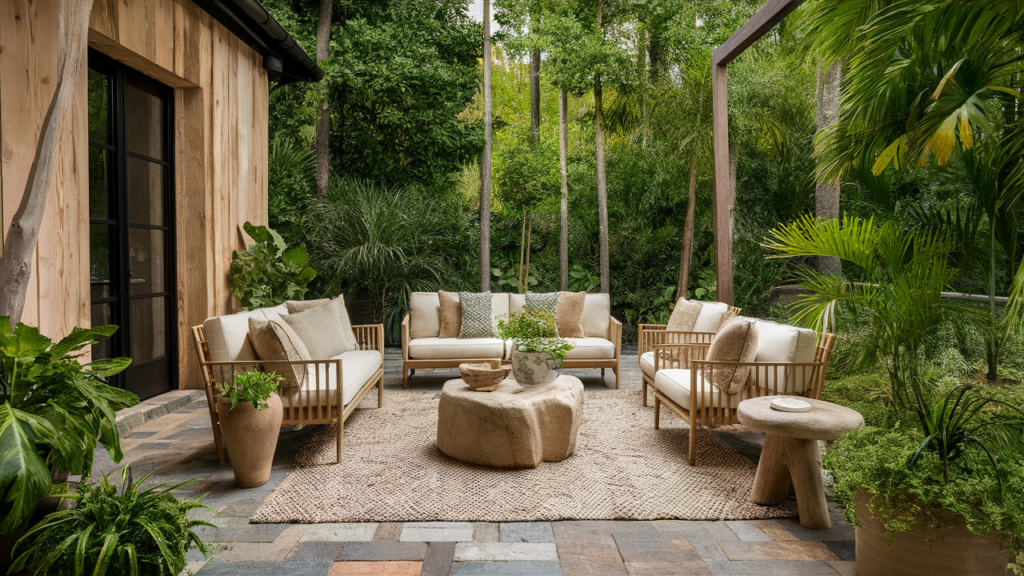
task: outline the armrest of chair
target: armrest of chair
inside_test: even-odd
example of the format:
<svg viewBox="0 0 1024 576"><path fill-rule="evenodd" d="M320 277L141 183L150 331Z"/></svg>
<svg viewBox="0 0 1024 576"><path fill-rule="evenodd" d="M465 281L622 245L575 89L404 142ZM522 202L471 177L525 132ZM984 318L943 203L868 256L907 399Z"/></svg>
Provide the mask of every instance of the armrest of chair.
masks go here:
<svg viewBox="0 0 1024 576"><path fill-rule="evenodd" d="M278 367L287 368L298 365L305 365L307 372L307 382L312 382L313 386L307 388L310 393L317 393L322 389L326 391L328 379L323 377L328 375L333 365L336 375L336 383L342 382L342 359L337 359L318 360L268 360L208 362L203 365L210 367L213 378L213 388L212 392L215 398L219 399L220 394L217 386L234 384L236 374L258 367L264 370L274 370ZM307 394L300 394L301 398ZM341 388L340 383L337 388Z"/></svg>
<svg viewBox="0 0 1024 576"><path fill-rule="evenodd" d="M655 373L661 369L674 366L684 369L689 369L692 361L705 359L711 343L660 343L653 345Z"/></svg>
<svg viewBox="0 0 1024 576"><path fill-rule="evenodd" d="M651 333L666 330L668 325L664 324L638 324L638 356L639 356L646 352L651 351L653 342Z"/></svg>
<svg viewBox="0 0 1024 576"><path fill-rule="evenodd" d="M695 378L698 372L706 374L709 370L713 374L716 368L729 368L731 373L732 368L748 367L749 371L747 379L740 393L747 392L749 398L774 395L796 395L819 399L821 388L820 383L827 367L827 362L819 361L798 363L794 362L749 362L711 361L703 359L693 359L691 367ZM803 382L802 391L790 390L791 380L795 387L796 382Z"/></svg>
<svg viewBox="0 0 1024 576"><path fill-rule="evenodd" d="M402 349L403 359L409 361L410 324L410 315L406 314L401 324L401 329Z"/></svg>
<svg viewBox="0 0 1024 576"><path fill-rule="evenodd" d="M641 333L641 346L639 351L639 355L653 350L654 346L661 344L686 344L693 343L710 344L716 333L710 332L698 332L672 331L665 329L659 329L657 330L650 330Z"/></svg>
<svg viewBox="0 0 1024 576"><path fill-rule="evenodd" d="M615 318L610 316L609 338L615 348L616 359L618 360L621 356L622 338L622 323Z"/></svg>
<svg viewBox="0 0 1024 576"><path fill-rule="evenodd" d="M383 355L384 349L383 341L384 337L384 331L383 324L374 324L370 325L352 325L360 350L375 350L379 352Z"/></svg>

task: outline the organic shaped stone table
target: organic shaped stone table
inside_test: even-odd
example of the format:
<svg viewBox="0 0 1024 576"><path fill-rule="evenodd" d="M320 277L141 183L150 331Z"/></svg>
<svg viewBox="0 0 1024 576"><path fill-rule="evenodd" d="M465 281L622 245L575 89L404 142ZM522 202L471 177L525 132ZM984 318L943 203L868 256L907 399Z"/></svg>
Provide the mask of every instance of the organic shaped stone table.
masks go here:
<svg viewBox="0 0 1024 576"><path fill-rule="evenodd" d="M758 504L774 505L783 501L789 493L791 485L795 488L800 524L806 528L826 529L831 527L824 490L817 440L835 440L847 432L863 427L864 421L861 414L851 409L823 401L801 398L812 406L809 412L785 412L770 408L772 399L793 397L767 396L742 401L737 408L738 419L743 425L766 434L752 492L752 501Z"/></svg>
<svg viewBox="0 0 1024 576"><path fill-rule="evenodd" d="M553 383L534 386L522 386L512 379L506 379L492 392L473 391L461 379L445 382L438 408L437 447L446 455L464 461L489 466L515 468L535 468L543 461L561 461L574 454L582 414L584 389L580 380L571 376L560 375Z"/></svg>

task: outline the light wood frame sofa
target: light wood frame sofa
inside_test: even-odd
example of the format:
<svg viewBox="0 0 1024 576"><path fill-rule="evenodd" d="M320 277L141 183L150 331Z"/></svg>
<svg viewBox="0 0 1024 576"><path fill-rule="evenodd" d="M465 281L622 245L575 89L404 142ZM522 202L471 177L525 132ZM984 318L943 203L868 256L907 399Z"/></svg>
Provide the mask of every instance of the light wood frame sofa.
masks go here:
<svg viewBox="0 0 1024 576"><path fill-rule="evenodd" d="M696 459L696 430L698 426L711 427L738 424L737 407L741 401L751 398L776 395L789 395L820 399L836 335L824 332L819 337L814 331L765 321L757 320L759 346L754 362L739 362L707 361L706 357L710 344L700 343L654 344L656 372L654 383L654 428L660 428L660 409L663 404L689 424L689 464L694 466ZM750 370L743 390L737 394L727 394L715 387L705 375L716 366L748 366ZM789 346L792 353L779 352ZM793 360L785 361L779 356L788 356ZM669 368L669 366L689 366L689 368Z"/></svg>
<svg viewBox="0 0 1024 576"><path fill-rule="evenodd" d="M640 366L642 379L642 406L648 406L648 387L652 387L655 372L654 349L656 345L667 344L709 344L720 327L722 318L738 316L742 309L722 303L707 302L713 306L704 306L694 326L694 331L669 331L666 324L638 324L638 361ZM685 368L689 366L672 366Z"/></svg>
<svg viewBox="0 0 1024 576"><path fill-rule="evenodd" d="M440 338L440 305L437 293L417 292L410 296L410 313L404 317L401 327L403 363L403 388L408 389L409 377L415 374L415 369L442 368L457 368L459 364L469 362L489 362L494 365L510 359L512 342L494 338L467 339ZM565 338L574 346L563 363L562 368L600 368L603 377L607 368L613 369L616 389L620 389L621 323L610 314L610 295L603 293L588 293L585 299L582 318L584 338ZM496 329L498 320L511 313L523 312L525 294L492 293L492 322Z"/></svg>
<svg viewBox="0 0 1024 576"><path fill-rule="evenodd" d="M248 336L248 318L274 319L275 315L288 314L282 306L208 319L204 324L192 327L194 342L203 375L216 448L219 461L224 462L224 450L217 408L220 397L217 391L218 384L233 383L235 373L255 368L275 372L275 365L285 369L292 365L306 365L306 377L302 386L279 389L284 412L283 425L316 424L332 424L337 426L337 463L342 463L344 422L373 387L378 387L378 407L383 406L383 368L384 334L382 324L352 326L359 347L329 359L316 359L308 361L266 361L257 359Z"/></svg>

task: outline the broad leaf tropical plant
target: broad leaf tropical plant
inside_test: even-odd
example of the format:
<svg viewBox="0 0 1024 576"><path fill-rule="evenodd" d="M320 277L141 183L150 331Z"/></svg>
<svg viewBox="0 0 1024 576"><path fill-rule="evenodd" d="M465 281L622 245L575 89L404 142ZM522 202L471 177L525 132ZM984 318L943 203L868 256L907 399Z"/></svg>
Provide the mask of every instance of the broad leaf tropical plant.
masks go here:
<svg viewBox="0 0 1024 576"><path fill-rule="evenodd" d="M288 300L303 300L309 283L316 275L314 270L306 265L309 259L304 244L289 248L281 236L271 228L246 222L242 228L256 242L245 251L234 251L231 266L231 289L240 299L242 306L249 309L276 306Z"/></svg>
<svg viewBox="0 0 1024 576"><path fill-rule="evenodd" d="M55 344L35 328L20 323L12 330L9 317L0 317L0 533L8 533L22 525L49 490L52 482L51 470L62 470L86 476L90 475L96 443L101 439L115 463L122 458L115 411L139 403L135 394L109 386L105 380L130 366L131 358L102 359L83 365L78 358L83 349L103 337L110 337L117 330L117 326L103 326L90 329L77 329Z"/></svg>
<svg viewBox="0 0 1024 576"><path fill-rule="evenodd" d="M82 483L77 494L60 495L78 502L75 508L54 513L32 528L18 541L14 552L17 557L9 573L16 573L28 567L34 575L142 575L177 576L185 568L187 552L193 545L206 556L209 551L194 530L200 526L214 526L207 522L189 518L189 512L196 509L210 509L195 500L187 499L179 501L171 492L189 482L169 486L162 482L141 491L140 487L152 472L135 482L127 465L121 472L121 490L105 475L95 487Z"/></svg>

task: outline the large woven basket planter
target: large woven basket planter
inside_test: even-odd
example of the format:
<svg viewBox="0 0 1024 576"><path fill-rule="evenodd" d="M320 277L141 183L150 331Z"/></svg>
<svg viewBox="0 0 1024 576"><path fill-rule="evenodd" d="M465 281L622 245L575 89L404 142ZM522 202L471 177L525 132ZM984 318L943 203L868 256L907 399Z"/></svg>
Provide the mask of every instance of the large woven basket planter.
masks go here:
<svg viewBox="0 0 1024 576"><path fill-rule="evenodd" d="M894 575L937 576L951 574L966 576L1000 576L1011 573L1005 569L1009 561L1008 554L999 547L999 534L994 531L982 536L968 533L963 520L947 514L943 519L944 530L940 531L930 548L926 539L930 534L921 518L910 531L894 533L892 548L888 544L887 533L882 523L873 517L867 507L872 494L861 492L856 499L856 517L861 525L856 528L856 575L861 576L889 576Z"/></svg>

